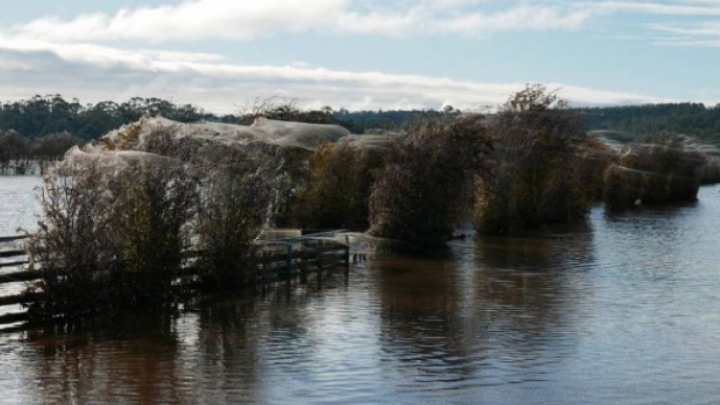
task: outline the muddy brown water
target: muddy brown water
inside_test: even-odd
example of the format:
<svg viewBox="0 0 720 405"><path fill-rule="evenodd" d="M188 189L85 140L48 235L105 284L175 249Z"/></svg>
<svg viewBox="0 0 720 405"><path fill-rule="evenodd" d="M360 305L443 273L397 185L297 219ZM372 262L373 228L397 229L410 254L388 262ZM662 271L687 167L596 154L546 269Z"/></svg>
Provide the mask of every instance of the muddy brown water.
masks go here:
<svg viewBox="0 0 720 405"><path fill-rule="evenodd" d="M157 403L358 404L479 404L714 404L720 401L720 187L702 187L698 203L682 207L647 209L610 217L599 207L592 211L585 225L523 238L474 238L451 242L448 254L438 258L410 258L382 253L355 267L346 281L341 272L318 283L279 285L252 299L231 298L205 302L175 317L140 316L103 325L88 325L69 330L35 330L0 334L0 404L153 404Z"/></svg>

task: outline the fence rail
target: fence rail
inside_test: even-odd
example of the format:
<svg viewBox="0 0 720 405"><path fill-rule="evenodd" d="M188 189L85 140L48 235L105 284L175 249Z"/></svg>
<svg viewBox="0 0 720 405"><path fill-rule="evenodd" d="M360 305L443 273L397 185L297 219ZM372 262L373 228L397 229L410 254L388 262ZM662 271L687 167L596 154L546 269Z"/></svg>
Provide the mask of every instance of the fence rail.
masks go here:
<svg viewBox="0 0 720 405"><path fill-rule="evenodd" d="M350 265L350 246L347 237L344 244L328 237L331 233L326 233L258 242L259 246L257 259L259 264L257 280L261 283L271 283L297 277L304 278L312 272L321 276L323 271L343 267L347 276ZM28 269L27 252L14 246L2 247L13 242L22 241L28 237L27 236L0 236L0 287L16 283L24 283L42 280L43 270ZM0 295L0 311L4 307L30 304L44 298L42 294L23 292L19 294ZM26 311L0 314L0 325L12 324L27 321L28 317ZM190 265L179 279L184 279L192 277L198 274ZM187 259L197 258L202 252L187 252ZM4 272L4 268L11 271Z"/></svg>

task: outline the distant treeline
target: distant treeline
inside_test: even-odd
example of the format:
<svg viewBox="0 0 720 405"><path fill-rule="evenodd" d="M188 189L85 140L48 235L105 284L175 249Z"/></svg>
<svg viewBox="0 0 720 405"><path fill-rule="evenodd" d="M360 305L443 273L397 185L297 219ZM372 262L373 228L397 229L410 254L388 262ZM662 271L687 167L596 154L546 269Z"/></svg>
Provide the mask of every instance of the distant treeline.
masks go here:
<svg viewBox="0 0 720 405"><path fill-rule="evenodd" d="M48 134L32 140L21 136L14 131L0 131L0 174L43 174L48 167L63 157L66 151L76 145L80 145L82 141L66 132Z"/></svg>
<svg viewBox="0 0 720 405"><path fill-rule="evenodd" d="M0 132L12 131L22 137L33 140L48 135L66 133L85 141L93 140L123 125L137 121L143 116L160 116L184 123L197 122L202 120L240 124L251 124L259 114L271 119L301 121L317 123L332 123L341 125L356 133L362 133L370 129L397 130L405 128L410 123L423 116L441 114L437 111L365 111L353 112L343 109L335 111L328 107L313 111L303 111L293 105L292 101L284 100L270 100L257 102L247 111L236 114L220 115L209 113L196 106L188 104L179 105L159 98L144 98L136 97L121 103L105 101L94 104L81 104L78 99L66 100L60 95L38 96L25 100L0 103Z"/></svg>
<svg viewBox="0 0 720 405"><path fill-rule="evenodd" d="M68 101L58 94L49 96L37 96L24 100L0 104L0 132L13 131L25 138L34 139L53 134L66 133L86 141L96 139L104 134L125 124L136 121L144 115L160 115L181 122L193 122L205 119L219 119L213 115L206 114L200 109L191 105L176 105L168 101L156 98L134 98L122 103L106 101L95 104L82 104L76 99Z"/></svg>
<svg viewBox="0 0 720 405"><path fill-rule="evenodd" d="M634 141L638 138L656 138L662 135L673 134L683 134L692 136L715 143L720 143L720 104L713 107L708 107L700 103L678 103L674 104L661 104L634 106L610 107L581 109L577 110L585 117L585 123L588 130L607 130L617 132L613 137L622 142Z"/></svg>
<svg viewBox="0 0 720 405"><path fill-rule="evenodd" d="M78 99L67 100L59 95L35 96L30 99L4 103L0 102L0 132L12 131L24 138L34 140L44 136L65 133L84 141L96 139L110 131L137 120L146 115L163 117L185 123L204 120L240 124L251 124L256 116L261 115L272 119L339 124L354 133L362 134L374 130L396 131L405 130L420 118L436 118L443 114L460 112L449 107L442 111L426 110L350 111L346 109L333 110L329 107L312 111L303 111L286 100L266 100L257 102L246 111L240 111L236 114L220 115L209 113L198 107L190 104L177 104L158 98L145 98L135 97L121 103L105 101L94 104L81 104ZM597 130L607 130L613 132L612 137L623 142L627 142L670 134L685 134L716 143L720 143L720 105L708 107L700 103L676 103L634 106L606 107L576 109L584 118L585 128L590 131Z"/></svg>

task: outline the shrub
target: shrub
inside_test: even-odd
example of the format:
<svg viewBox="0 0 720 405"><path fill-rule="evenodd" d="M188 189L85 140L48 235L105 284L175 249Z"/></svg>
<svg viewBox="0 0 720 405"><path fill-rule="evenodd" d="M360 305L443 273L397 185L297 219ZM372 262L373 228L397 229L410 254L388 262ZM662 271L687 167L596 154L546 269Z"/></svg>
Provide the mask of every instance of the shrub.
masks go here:
<svg viewBox="0 0 720 405"><path fill-rule="evenodd" d="M706 156L705 161L699 170L699 173L701 184L713 184L720 183L720 158L717 156Z"/></svg>
<svg viewBox="0 0 720 405"><path fill-rule="evenodd" d="M486 136L481 116L454 116L447 119L429 121L420 123L405 135L397 138L387 150L384 166L378 176L369 201L369 211L372 235L401 240L420 246L435 245L447 239L458 224L472 200L473 178L487 170L487 156L492 148Z"/></svg>
<svg viewBox="0 0 720 405"><path fill-rule="evenodd" d="M489 121L488 130L492 140L496 143L493 175L477 179L475 217L477 230L493 234L505 234L539 227L549 223L563 223L571 221L585 214L596 193L599 174L593 167L600 161L604 161L600 145L587 140L583 128L581 116L568 109L567 103L552 92L548 93L543 86L531 86L511 97L502 110Z"/></svg>
<svg viewBox="0 0 720 405"><path fill-rule="evenodd" d="M5 174L9 173L16 174L24 174L25 170L29 165L30 151L30 146L27 140L15 131L4 131L0 133L0 174Z"/></svg>
<svg viewBox="0 0 720 405"><path fill-rule="evenodd" d="M368 202L377 173L382 163L381 150L376 148L367 148L350 139L344 139L336 143L328 143L313 153L309 160L309 180L300 197L305 214L301 223L304 228L325 229L342 229L365 230L369 227L368 216Z"/></svg>
<svg viewBox="0 0 720 405"><path fill-rule="evenodd" d="M80 170L75 170L55 176L45 176L42 194L43 220L39 224L39 230L28 243L33 261L42 263L42 280L32 288L43 293L44 298L29 309L31 316L38 318L49 318L56 314L80 314L95 311L104 303L109 286L109 274L115 264L112 255L115 250L109 251L107 247L114 245L111 222L102 208L108 206L107 197L100 186L101 176L99 162L92 162ZM98 268L106 269L104 274L97 273ZM81 193L81 187L87 189Z"/></svg>
<svg viewBox="0 0 720 405"><path fill-rule="evenodd" d="M273 194L273 189L267 167L262 167L257 158L235 147L216 145L208 145L200 151L201 160L215 163L199 173L201 185L195 231L198 237L198 247L202 253L199 263L201 279L206 289L213 290L231 290L253 282L256 267L253 241L259 234Z"/></svg>
<svg viewBox="0 0 720 405"><path fill-rule="evenodd" d="M112 313L130 308L165 305L171 302L171 282L178 274L188 235L185 226L191 215L194 196L194 183L181 166L156 159L119 160L114 156L96 156L80 160L70 159L46 176L42 197L44 216L38 232L30 239L31 256L43 272L40 284L34 287L46 297L30 311L35 316L45 318L61 315L70 318L96 312Z"/></svg>
<svg viewBox="0 0 720 405"><path fill-rule="evenodd" d="M609 210L620 210L633 207L638 203L647 204L660 204L695 200L700 184L700 169L705 160L699 152L687 151L681 145L675 144L668 145L654 144L632 144L625 148L620 157L617 165L610 166L605 175L605 185L604 200Z"/></svg>
<svg viewBox="0 0 720 405"><path fill-rule="evenodd" d="M173 164L155 164L143 160L116 173L109 188L114 194L113 208L115 220L114 228L119 245L116 257L121 263L119 269L111 276L112 290L117 296L110 298L115 302L132 307L145 307L174 301L172 283L180 274L184 253L189 244L189 233L188 224L195 210L196 188L195 180L188 175L183 165Z"/></svg>
<svg viewBox="0 0 720 405"><path fill-rule="evenodd" d="M253 241L260 231L278 187L277 171L287 162L281 159L277 147L258 144L241 147L235 144L199 142L189 137L178 137L166 128L142 132L129 125L130 130L97 146L88 146L87 153L77 148L70 150L63 162L46 176L43 197L44 218L39 231L31 240L31 256L43 272L42 281L31 288L45 296L29 310L36 318L49 318L58 315L68 318L79 317L100 312L112 315L128 309L172 306L181 300L180 282L190 264L196 265L200 284L208 290L232 289L253 281L255 266ZM200 258L188 260L188 248L200 249Z"/></svg>

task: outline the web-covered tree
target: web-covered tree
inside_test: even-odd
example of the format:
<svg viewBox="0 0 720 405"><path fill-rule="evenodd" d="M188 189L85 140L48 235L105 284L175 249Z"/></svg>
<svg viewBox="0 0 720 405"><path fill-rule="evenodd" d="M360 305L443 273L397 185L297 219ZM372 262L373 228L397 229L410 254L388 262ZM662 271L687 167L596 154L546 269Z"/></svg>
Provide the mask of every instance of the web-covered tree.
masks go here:
<svg viewBox="0 0 720 405"><path fill-rule="evenodd" d="M582 116L569 108L567 101L540 85L531 85L512 96L500 111L489 120L488 131L496 146L493 176L479 179L476 195L476 227L483 232L495 234L505 234L537 227L550 223L564 223L583 216L587 211L595 193L593 185L601 179L600 172L589 170L592 166L584 163L591 157L581 151L587 143ZM596 157L599 164L603 164L604 159Z"/></svg>

